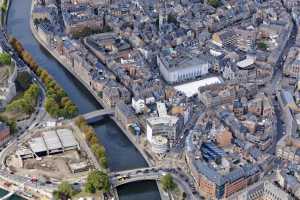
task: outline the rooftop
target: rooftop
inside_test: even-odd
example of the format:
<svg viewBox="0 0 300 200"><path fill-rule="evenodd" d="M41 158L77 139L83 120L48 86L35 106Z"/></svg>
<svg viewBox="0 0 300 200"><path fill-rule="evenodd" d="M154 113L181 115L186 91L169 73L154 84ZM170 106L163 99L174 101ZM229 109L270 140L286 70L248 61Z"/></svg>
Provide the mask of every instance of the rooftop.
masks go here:
<svg viewBox="0 0 300 200"><path fill-rule="evenodd" d="M75 146L78 146L78 143L73 135L72 130L68 129L58 129L57 132L57 134L64 148Z"/></svg>
<svg viewBox="0 0 300 200"><path fill-rule="evenodd" d="M187 97L190 97L198 93L198 88L201 87L214 84L222 83L224 81L219 77L212 77L208 78L192 82L179 85L174 87L177 91L183 92Z"/></svg>
<svg viewBox="0 0 300 200"><path fill-rule="evenodd" d="M62 148L61 142L60 141L55 131L53 130L54 131L50 131L44 132L42 133L44 140L47 146L48 150L52 150Z"/></svg>

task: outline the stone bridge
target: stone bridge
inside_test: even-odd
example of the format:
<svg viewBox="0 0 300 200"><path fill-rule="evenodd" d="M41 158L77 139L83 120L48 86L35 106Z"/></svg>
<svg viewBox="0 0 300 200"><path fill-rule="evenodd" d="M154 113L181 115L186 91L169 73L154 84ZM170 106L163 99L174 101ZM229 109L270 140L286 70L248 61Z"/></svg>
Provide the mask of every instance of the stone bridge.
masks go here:
<svg viewBox="0 0 300 200"><path fill-rule="evenodd" d="M115 113L113 109L101 109L103 110L98 110L87 113L82 115L88 123L94 123L102 119L103 119L104 116L111 116L115 114L113 113Z"/></svg>
<svg viewBox="0 0 300 200"><path fill-rule="evenodd" d="M174 180L177 184L179 186L185 191L187 195L187 199L193 200L200 199L200 197L198 193L193 194L191 182L192 183L191 177L189 178L181 171L176 170L174 169L158 167L148 167L146 168L141 168L116 172L111 172L109 175L112 188L115 188L124 184L140 181L149 180L159 181L161 177L167 174L171 174Z"/></svg>
<svg viewBox="0 0 300 200"><path fill-rule="evenodd" d="M159 180L161 176L165 175L166 173L160 170L160 168L152 167L154 168L142 168L130 170L127 170L118 172L114 172L110 173L110 178L111 184L113 187L117 187L121 185L133 182L147 180Z"/></svg>

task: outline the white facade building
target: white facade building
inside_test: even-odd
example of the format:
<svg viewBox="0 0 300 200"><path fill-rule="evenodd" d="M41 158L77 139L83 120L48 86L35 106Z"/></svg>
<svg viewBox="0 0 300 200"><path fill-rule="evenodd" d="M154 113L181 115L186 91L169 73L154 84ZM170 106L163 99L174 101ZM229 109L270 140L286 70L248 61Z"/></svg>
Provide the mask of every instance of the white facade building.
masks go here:
<svg viewBox="0 0 300 200"><path fill-rule="evenodd" d="M135 113L142 113L144 111L145 107L145 100L138 98L132 98L132 106L135 111Z"/></svg>
<svg viewBox="0 0 300 200"><path fill-rule="evenodd" d="M165 103L159 102L157 102L156 105L157 105L157 109L159 117L162 117L167 116L167 109Z"/></svg>
<svg viewBox="0 0 300 200"><path fill-rule="evenodd" d="M160 71L165 80L170 83L176 83L194 79L201 76L208 74L208 70L211 68L211 64L205 58L201 57L185 56L187 57L165 56L161 54L157 56L157 62Z"/></svg>
<svg viewBox="0 0 300 200"><path fill-rule="evenodd" d="M262 200L260 199L269 200L291 200L293 199L289 194L272 183L273 182L267 181L261 181L252 185L229 197L228 200Z"/></svg>
<svg viewBox="0 0 300 200"><path fill-rule="evenodd" d="M178 126L177 121L178 123L178 117L174 116L167 116L169 115L162 117L152 117L147 119L147 140L151 143L152 143L153 137L157 135L160 135L165 136L170 140L174 141L177 137Z"/></svg>
<svg viewBox="0 0 300 200"><path fill-rule="evenodd" d="M154 136L152 140L151 145L152 148L151 148L154 153L161 154L166 153L168 149L168 140L167 138L160 135L156 135L158 136Z"/></svg>

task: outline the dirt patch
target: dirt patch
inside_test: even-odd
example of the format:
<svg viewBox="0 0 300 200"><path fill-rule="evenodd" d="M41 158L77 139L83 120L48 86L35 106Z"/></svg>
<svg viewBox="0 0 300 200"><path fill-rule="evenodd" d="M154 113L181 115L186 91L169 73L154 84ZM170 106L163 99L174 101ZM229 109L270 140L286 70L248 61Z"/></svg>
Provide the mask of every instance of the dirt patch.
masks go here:
<svg viewBox="0 0 300 200"><path fill-rule="evenodd" d="M61 180L69 178L74 178L72 177L76 176L80 174L73 174L69 168L68 163L73 162L79 162L84 160L76 150L72 150L61 154L53 155L46 156L39 160L33 158L24 160L23 163L14 155L10 156L7 160L8 165L16 174L24 176L37 177L44 177L56 179Z"/></svg>

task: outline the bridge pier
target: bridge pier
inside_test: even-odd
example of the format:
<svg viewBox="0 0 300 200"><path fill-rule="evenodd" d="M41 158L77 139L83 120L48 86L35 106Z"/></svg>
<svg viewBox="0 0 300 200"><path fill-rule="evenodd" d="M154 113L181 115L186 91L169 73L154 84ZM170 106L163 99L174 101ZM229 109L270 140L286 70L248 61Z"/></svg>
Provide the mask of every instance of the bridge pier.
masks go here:
<svg viewBox="0 0 300 200"><path fill-rule="evenodd" d="M114 186L112 189L112 192L114 200L119 200L119 198L117 190Z"/></svg>

